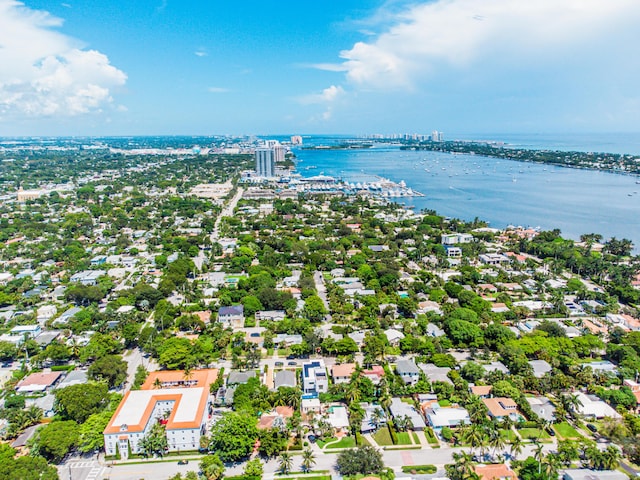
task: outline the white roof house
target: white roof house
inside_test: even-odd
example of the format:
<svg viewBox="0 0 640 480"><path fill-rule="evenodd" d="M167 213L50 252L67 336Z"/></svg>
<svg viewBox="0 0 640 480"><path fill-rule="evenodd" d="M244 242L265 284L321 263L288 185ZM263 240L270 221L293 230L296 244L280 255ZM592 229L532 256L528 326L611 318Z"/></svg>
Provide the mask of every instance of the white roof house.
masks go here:
<svg viewBox="0 0 640 480"><path fill-rule="evenodd" d="M341 430L349 427L348 412L346 406L330 406L328 410L328 414L327 421L333 428L337 430Z"/></svg>
<svg viewBox="0 0 640 480"><path fill-rule="evenodd" d="M470 424L470 419L468 411L466 409L459 407L453 407L441 408L437 403L432 405L430 409L426 411L426 417L431 427L438 430L444 427L452 427L464 424Z"/></svg>
<svg viewBox="0 0 640 480"><path fill-rule="evenodd" d="M621 418L621 415L615 411L612 407L595 395L588 395L582 392L578 392L576 395L579 401L582 405L577 408L578 412L586 417L597 418L597 419L606 417Z"/></svg>

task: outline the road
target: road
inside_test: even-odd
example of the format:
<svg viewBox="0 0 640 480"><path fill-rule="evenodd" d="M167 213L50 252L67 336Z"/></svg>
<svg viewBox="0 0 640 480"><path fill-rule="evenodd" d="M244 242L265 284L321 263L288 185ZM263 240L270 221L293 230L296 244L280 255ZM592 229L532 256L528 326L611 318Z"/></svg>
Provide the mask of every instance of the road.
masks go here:
<svg viewBox="0 0 640 480"><path fill-rule="evenodd" d="M238 186L236 193L233 198L226 203L223 207L220 214L216 220L213 231L210 236L212 243L217 241L219 238L219 228L222 221L223 217L231 217L244 191L242 187Z"/></svg>
<svg viewBox="0 0 640 480"><path fill-rule="evenodd" d="M326 310L329 311L329 304L327 299L325 281L322 272L316 271L313 275L316 289L318 295L322 300Z"/></svg>
<svg viewBox="0 0 640 480"><path fill-rule="evenodd" d="M139 348L134 348L136 349L129 350L123 355L123 359L127 362L127 380L124 389L125 392L129 390L133 384L136 372L139 365L143 364L148 371L154 371L159 369L159 367L151 357L147 358L144 358L142 352Z"/></svg>
<svg viewBox="0 0 640 480"><path fill-rule="evenodd" d="M178 473L184 473L191 470L198 472L198 460L190 460L188 465L178 465L176 461L142 464L122 464L111 466L105 469L102 478L116 480L165 480ZM427 447L417 450L389 450L383 451L383 459L386 466L391 467L396 471L397 476L402 476L401 467L407 465L434 464L444 473L444 465L453 462L453 453L464 450L460 448L446 448L434 449ZM314 470L328 470L334 473L338 453L323 453L317 452ZM275 478L279 465L277 458L264 462L264 480L271 480ZM241 475L245 465L241 464L226 468L225 476ZM533 455L534 448L530 443L524 449L519 458L523 459ZM299 471L302 458L299 454L294 453L293 471ZM544 444L545 453L556 449L554 444ZM86 479L74 476L73 480L84 480Z"/></svg>

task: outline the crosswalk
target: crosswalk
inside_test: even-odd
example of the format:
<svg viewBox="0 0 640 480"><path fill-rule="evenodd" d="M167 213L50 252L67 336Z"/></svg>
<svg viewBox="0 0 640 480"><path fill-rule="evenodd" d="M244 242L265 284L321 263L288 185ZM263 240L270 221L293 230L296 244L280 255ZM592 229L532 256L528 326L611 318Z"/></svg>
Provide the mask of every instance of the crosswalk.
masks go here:
<svg viewBox="0 0 640 480"><path fill-rule="evenodd" d="M75 462L68 464L69 468L85 468L92 467L96 466L94 461L78 461L80 462Z"/></svg>
<svg viewBox="0 0 640 480"><path fill-rule="evenodd" d="M96 466L91 469L88 474L85 478L85 480L96 480L102 473L104 469L104 467L100 466Z"/></svg>
<svg viewBox="0 0 640 480"><path fill-rule="evenodd" d="M98 464L94 461L78 461L67 464L69 469L89 469L84 477L81 472L71 477L73 478L78 478L82 477L82 480L98 480L104 472L105 468L104 466Z"/></svg>

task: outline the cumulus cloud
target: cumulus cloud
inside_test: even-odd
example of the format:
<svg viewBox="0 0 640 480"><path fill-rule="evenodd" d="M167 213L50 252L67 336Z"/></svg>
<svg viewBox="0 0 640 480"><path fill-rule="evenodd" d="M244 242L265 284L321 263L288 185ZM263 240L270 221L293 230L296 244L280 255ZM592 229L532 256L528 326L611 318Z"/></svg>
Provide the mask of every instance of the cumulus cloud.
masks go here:
<svg viewBox="0 0 640 480"><path fill-rule="evenodd" d="M299 103L304 105L317 104L326 104L334 102L345 94L344 89L340 86L332 85L326 88L319 93L308 94L298 98Z"/></svg>
<svg viewBox="0 0 640 480"><path fill-rule="evenodd" d="M303 105L322 105L324 109L320 115L312 117L311 121L316 122L319 120L326 121L332 118L336 103L340 101L346 94L345 90L340 86L332 85L326 88L319 93L314 93L298 97L297 101Z"/></svg>
<svg viewBox="0 0 640 480"><path fill-rule="evenodd" d="M194 53L196 56L201 57L206 57L208 54L205 48L198 48Z"/></svg>
<svg viewBox="0 0 640 480"><path fill-rule="evenodd" d="M112 104L112 89L124 85L127 78L126 74L112 65L106 55L95 50L85 50L79 42L53 29L63 26L62 20L42 11L33 10L14 0L0 0L0 66L0 120L21 116L72 116L100 111L106 106Z"/></svg>
<svg viewBox="0 0 640 480"><path fill-rule="evenodd" d="M345 71L346 78L352 85L362 88L398 89L413 88L422 80L436 76L443 70L463 72L486 62L499 67L516 68L531 65L560 65L577 57L582 61L597 62L593 55L589 58L591 48L598 49L603 43L616 50L623 49L633 58L635 46L619 35L620 29L631 32L640 20L640 3L636 0L517 0L438 0L412 5L397 13L374 38L354 44L352 48L340 52L342 62L334 64L320 64L315 67L324 70Z"/></svg>

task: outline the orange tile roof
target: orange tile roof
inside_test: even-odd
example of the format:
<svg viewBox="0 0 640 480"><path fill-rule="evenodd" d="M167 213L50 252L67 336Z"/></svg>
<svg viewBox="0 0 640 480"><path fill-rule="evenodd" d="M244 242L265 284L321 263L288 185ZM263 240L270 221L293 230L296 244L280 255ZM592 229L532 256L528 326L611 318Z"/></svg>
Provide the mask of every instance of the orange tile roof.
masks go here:
<svg viewBox="0 0 640 480"><path fill-rule="evenodd" d="M350 377L355 370L355 363L344 363L346 364L334 365L331 368L331 373L333 377Z"/></svg>
<svg viewBox="0 0 640 480"><path fill-rule="evenodd" d="M150 390L155 388L156 379L159 379L161 383L168 384L176 384L173 386L184 386L184 382L188 379L185 378L184 370L179 370L177 371L162 371L150 372L147 378L141 387L141 390ZM218 369L208 369L206 370L195 370L191 371L188 380L192 386L203 387L215 382L218 374Z"/></svg>
<svg viewBox="0 0 640 480"><path fill-rule="evenodd" d="M481 480L495 480L510 479L517 480L517 476L513 470L511 470L509 466L503 463L502 464L480 465L473 466L475 473L479 476Z"/></svg>
<svg viewBox="0 0 640 480"><path fill-rule="evenodd" d="M475 385L470 387L470 390L472 394L480 396L484 396L489 395L492 389L492 385Z"/></svg>
<svg viewBox="0 0 640 480"><path fill-rule="evenodd" d="M481 399L487 407L492 416L497 417L501 417L510 415L512 413L517 412L517 404L513 399L505 397L498 397L494 398Z"/></svg>
<svg viewBox="0 0 640 480"><path fill-rule="evenodd" d="M175 403L167 420L166 430L179 429L194 429L200 427L200 422L203 417L209 394L209 388L211 383L215 382L218 372L216 368L206 370L194 370L189 381L194 383L189 387L194 389L201 388L200 398L192 421L176 421L175 417L183 398L184 384L166 388L154 389L155 380L159 379L163 384L185 382L184 371L165 371L151 372L141 389L143 391L153 391L147 400L147 404L136 425L127 424L127 433L136 433L143 432L158 401L174 401ZM104 431L104 434L121 433L121 425L114 424L120 413L126 406L131 394L138 395L140 391L129 391L124 396Z"/></svg>
<svg viewBox="0 0 640 480"><path fill-rule="evenodd" d="M276 413L281 416L287 418L293 417L294 411L295 410L291 407L287 406L277 406L275 409Z"/></svg>

